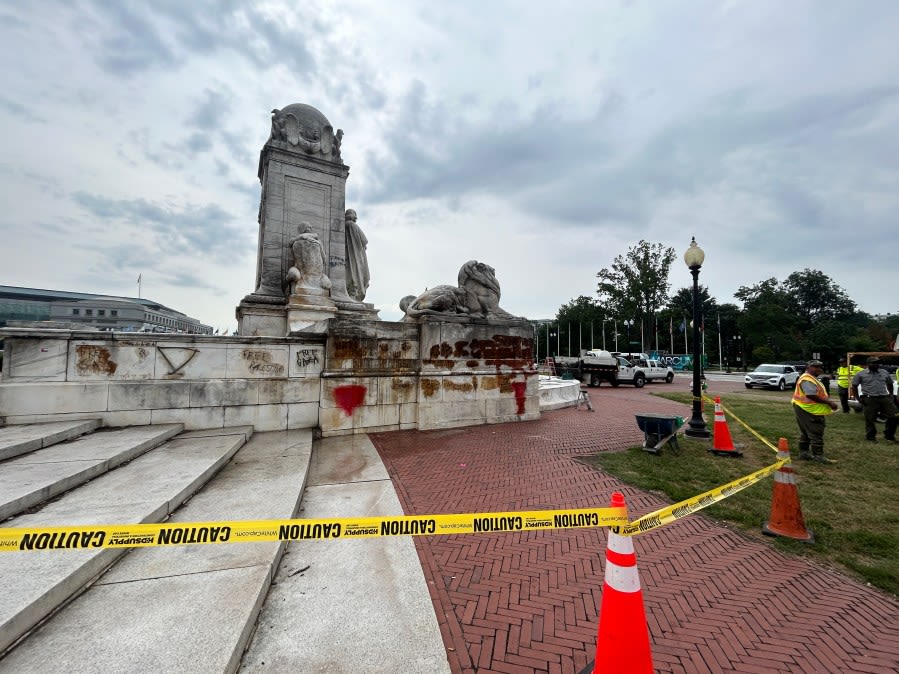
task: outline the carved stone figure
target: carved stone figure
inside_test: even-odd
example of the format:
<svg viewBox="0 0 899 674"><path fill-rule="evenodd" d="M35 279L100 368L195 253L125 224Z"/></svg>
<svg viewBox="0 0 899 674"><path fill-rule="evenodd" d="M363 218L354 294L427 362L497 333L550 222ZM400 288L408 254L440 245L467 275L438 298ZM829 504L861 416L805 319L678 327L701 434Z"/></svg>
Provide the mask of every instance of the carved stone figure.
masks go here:
<svg viewBox="0 0 899 674"><path fill-rule="evenodd" d="M274 109L271 111L272 117L271 121L272 125L270 137L270 140L282 141L285 140L285 135L283 123L283 120L280 116L280 109Z"/></svg>
<svg viewBox="0 0 899 674"><path fill-rule="evenodd" d="M465 291L460 288L448 285L439 285L425 291L417 297L410 295L403 298L400 302L400 307L405 313L407 318L415 318L425 315L450 314L468 314L468 308L465 303Z"/></svg>
<svg viewBox="0 0 899 674"><path fill-rule="evenodd" d="M300 226L300 235L289 243L293 258L293 265L286 274L286 279L290 295L300 294L304 290L330 290L331 282L325 273L326 265L326 260L323 247L316 234L308 223L304 222Z"/></svg>
<svg viewBox="0 0 899 674"><path fill-rule="evenodd" d="M466 303L471 314L489 318L515 318L513 316L499 307L500 287L495 275L495 269L486 264L471 259L461 267L458 276L459 287L464 289L466 293Z"/></svg>
<svg viewBox="0 0 899 674"><path fill-rule="evenodd" d="M284 142L300 149L307 154L320 156L333 161L340 161L340 146L344 132L339 129L335 135L333 128L324 116L313 107L302 104L293 104L285 108L272 110L272 124L270 140Z"/></svg>
<svg viewBox="0 0 899 674"><path fill-rule="evenodd" d="M370 279L366 249L368 240L357 223L357 215L355 210L349 208L345 214L346 267L346 287L349 295L360 302L364 300Z"/></svg>
<svg viewBox="0 0 899 674"><path fill-rule="evenodd" d="M340 160L341 158L340 154L342 139L344 133L342 129L338 129L335 136L333 140L331 152L333 160Z"/></svg>
<svg viewBox="0 0 899 674"><path fill-rule="evenodd" d="M460 269L458 276L458 286L440 285L426 291L417 297L413 296L404 297L400 303L400 307L406 314L404 320L413 320L419 317L429 315L463 315L474 317L492 319L513 319L518 318L499 308L500 287L495 275L495 270L487 264L472 260L465 263Z"/></svg>

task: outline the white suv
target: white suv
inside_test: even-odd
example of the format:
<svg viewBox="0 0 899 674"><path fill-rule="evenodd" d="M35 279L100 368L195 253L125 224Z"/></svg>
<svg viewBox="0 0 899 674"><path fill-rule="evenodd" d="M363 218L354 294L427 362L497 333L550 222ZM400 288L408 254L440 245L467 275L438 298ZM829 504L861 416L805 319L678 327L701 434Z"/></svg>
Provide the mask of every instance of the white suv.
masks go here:
<svg viewBox="0 0 899 674"><path fill-rule="evenodd" d="M793 387L798 379L800 374L794 366L777 364L761 364L754 371L746 374L744 380L745 386L750 389L754 386L776 388L782 391L788 387Z"/></svg>

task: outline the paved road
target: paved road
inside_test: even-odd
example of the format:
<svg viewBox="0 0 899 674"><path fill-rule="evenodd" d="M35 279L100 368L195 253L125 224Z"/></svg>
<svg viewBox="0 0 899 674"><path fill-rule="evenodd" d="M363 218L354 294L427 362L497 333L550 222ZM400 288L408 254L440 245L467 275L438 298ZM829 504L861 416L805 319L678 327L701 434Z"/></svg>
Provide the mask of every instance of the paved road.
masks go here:
<svg viewBox="0 0 899 674"><path fill-rule="evenodd" d="M779 553L767 545L695 515L634 539L657 672L680 672L899 672L899 601L815 564ZM416 538L416 545L429 585L453 673L579 673L594 657L606 542L603 528ZM624 492L632 519L665 505L659 497L627 486L577 461L582 455L623 449L643 441L632 414L654 411L685 415L687 407L650 395L666 386L654 383L641 390L628 387L591 389L596 414L570 408L544 414L540 421L427 432L397 432L371 436L389 471L405 511L410 514L578 508L607 504L613 489ZM745 390L739 377L731 381L710 381L709 395ZM679 376L671 388L689 388L688 378Z"/></svg>

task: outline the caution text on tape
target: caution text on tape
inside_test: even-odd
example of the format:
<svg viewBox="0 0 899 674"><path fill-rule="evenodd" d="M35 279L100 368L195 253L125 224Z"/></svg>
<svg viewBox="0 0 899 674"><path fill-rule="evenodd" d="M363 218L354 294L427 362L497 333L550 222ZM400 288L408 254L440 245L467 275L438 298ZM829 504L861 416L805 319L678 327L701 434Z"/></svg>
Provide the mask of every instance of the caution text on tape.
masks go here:
<svg viewBox="0 0 899 674"><path fill-rule="evenodd" d="M121 548L272 541L313 540L508 532L626 525L626 508L575 509L559 511L525 511L356 518L267 520L50 527L36 528L0 528L0 552L83 549L88 548Z"/></svg>
<svg viewBox="0 0 899 674"><path fill-rule="evenodd" d="M86 549L91 548L123 548L275 541L316 540L508 532L610 526L623 535L637 535L676 521L724 499L758 482L789 462L787 458L701 494L643 516L633 522L627 523L625 508L613 508L423 515L388 517L235 521L118 525L74 526L31 528L0 528L0 552ZM768 446L775 447L738 418L740 423Z"/></svg>

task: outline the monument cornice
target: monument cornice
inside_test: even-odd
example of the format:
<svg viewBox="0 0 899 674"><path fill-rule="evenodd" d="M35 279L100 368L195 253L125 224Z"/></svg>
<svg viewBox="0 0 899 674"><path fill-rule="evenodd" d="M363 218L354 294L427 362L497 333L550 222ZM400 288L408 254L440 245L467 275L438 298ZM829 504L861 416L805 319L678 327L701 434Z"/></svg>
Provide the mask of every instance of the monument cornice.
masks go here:
<svg viewBox="0 0 899 674"><path fill-rule="evenodd" d="M309 170L313 170L330 175L337 176L345 179L349 173L350 167L340 162L336 162L309 155L293 148L286 142L269 140L261 151L258 168L258 177L262 182L264 175L264 168L267 159L273 159L285 164Z"/></svg>

